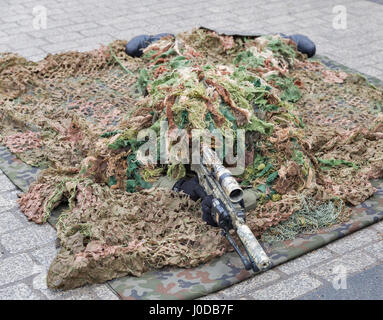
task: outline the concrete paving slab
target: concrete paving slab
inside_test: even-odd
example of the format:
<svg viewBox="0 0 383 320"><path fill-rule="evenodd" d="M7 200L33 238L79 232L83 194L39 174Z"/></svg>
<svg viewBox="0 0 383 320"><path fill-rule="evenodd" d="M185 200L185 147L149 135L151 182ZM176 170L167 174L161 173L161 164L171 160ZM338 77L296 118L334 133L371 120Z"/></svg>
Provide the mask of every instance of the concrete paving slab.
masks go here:
<svg viewBox="0 0 383 320"><path fill-rule="evenodd" d="M295 259L279 266L278 269L284 273L289 275L297 272L311 268L314 264L323 263L334 257L334 254L323 248L319 249L304 255L297 259Z"/></svg>
<svg viewBox="0 0 383 320"><path fill-rule="evenodd" d="M25 284L23 283L18 283L20 284L13 285L3 289L0 289L0 300L39 300L42 298L41 296L36 294L32 289Z"/></svg>
<svg viewBox="0 0 383 320"><path fill-rule="evenodd" d="M7 284L26 278L34 274L33 267L34 269L34 263L30 257L26 254L21 254L16 256L7 258L0 260L0 287Z"/></svg>
<svg viewBox="0 0 383 320"><path fill-rule="evenodd" d="M336 289L331 285L323 286L316 289L309 293L303 295L298 298L300 300L383 300L383 265L379 265L377 266L347 278L345 284L344 289L336 287L340 289Z"/></svg>
<svg viewBox="0 0 383 320"><path fill-rule="evenodd" d="M17 204L13 201L11 201L4 196L5 195L0 194L0 213L4 211L6 211L12 208L16 207Z"/></svg>
<svg viewBox="0 0 383 320"><path fill-rule="evenodd" d="M330 282L332 282L338 275L341 270L344 270L345 273L350 274L362 271L370 266L375 263L377 259L370 256L361 250L357 250L346 254L340 257L330 261L323 265L318 266L311 270L312 273Z"/></svg>
<svg viewBox="0 0 383 320"><path fill-rule="evenodd" d="M47 269L48 269L51 263L58 252L59 250L56 246L55 241L51 241L53 242L48 243L48 245L39 248L30 252L30 254L35 261L36 261Z"/></svg>
<svg viewBox="0 0 383 320"><path fill-rule="evenodd" d="M24 224L13 215L11 211L5 211L0 213L0 234L6 233L24 227Z"/></svg>
<svg viewBox="0 0 383 320"><path fill-rule="evenodd" d="M13 183L11 182L10 181L4 174L0 174L0 192L13 191L17 189Z"/></svg>
<svg viewBox="0 0 383 320"><path fill-rule="evenodd" d="M363 229L341 239L335 241L327 245L327 249L335 252L339 254L342 254L350 251L364 246L374 241L379 240L378 233L371 229Z"/></svg>
<svg viewBox="0 0 383 320"><path fill-rule="evenodd" d="M371 255L375 257L379 260L383 260L383 241L380 241L373 244L366 246L363 250Z"/></svg>
<svg viewBox="0 0 383 320"><path fill-rule="evenodd" d="M379 222L373 225L373 228L377 230L378 230L379 233L383 234L383 221L382 221L380 222Z"/></svg>
<svg viewBox="0 0 383 320"><path fill-rule="evenodd" d="M0 243L5 249L11 253L15 253L22 252L48 244L56 239L56 233L54 229L49 225L32 225L32 222L29 227L14 231L10 233L4 234L0 236Z"/></svg>
<svg viewBox="0 0 383 320"><path fill-rule="evenodd" d="M280 275L274 270L269 270L268 272L262 273L240 283L232 286L221 291L216 295L223 294L228 297L237 298L244 294L252 291L256 291L259 288L269 283L280 279Z"/></svg>
<svg viewBox="0 0 383 320"><path fill-rule="evenodd" d="M306 293L322 285L320 281L310 276L306 273L303 273L284 280L283 280L263 289L253 291L250 295L253 299L258 300L278 300L293 299Z"/></svg>

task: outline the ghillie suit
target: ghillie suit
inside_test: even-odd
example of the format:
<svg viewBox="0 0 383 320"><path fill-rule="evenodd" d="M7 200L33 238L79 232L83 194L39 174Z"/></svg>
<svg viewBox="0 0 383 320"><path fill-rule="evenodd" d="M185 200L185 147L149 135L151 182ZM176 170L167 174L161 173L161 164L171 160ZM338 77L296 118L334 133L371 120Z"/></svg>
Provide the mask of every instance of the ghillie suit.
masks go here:
<svg viewBox="0 0 383 320"><path fill-rule="evenodd" d="M219 256L231 249L217 230L202 223L199 203L193 203L186 196L164 189L150 188L160 177L166 174L176 179L185 176L186 170L182 164L156 165L145 166L137 160L137 150L142 144L137 137L139 131L148 127L158 133L160 120L167 120L171 132L183 127L189 134L193 128L234 132L237 128L246 129L246 170L238 179L243 187L256 189L259 193L258 206L247 213L247 223L254 233L266 241L290 238L301 232L310 232L348 219L350 212L346 204L357 205L375 193L369 179L383 177L383 143L382 90L372 86L362 77L331 70L299 54L291 41L275 36L248 38L224 36L205 30L194 30L171 38L165 38L150 45L140 59L129 58L124 52L125 41L115 41L108 47L84 53L72 52L50 56L36 64L11 54L0 54L0 130L2 142L22 160L32 165L46 168L20 200L21 209L29 219L38 223L45 223L59 203L67 203L69 207L61 215L57 224L57 232L62 248L52 263L48 275L48 287L68 289L125 275L140 275L147 270L169 266L192 267Z"/></svg>

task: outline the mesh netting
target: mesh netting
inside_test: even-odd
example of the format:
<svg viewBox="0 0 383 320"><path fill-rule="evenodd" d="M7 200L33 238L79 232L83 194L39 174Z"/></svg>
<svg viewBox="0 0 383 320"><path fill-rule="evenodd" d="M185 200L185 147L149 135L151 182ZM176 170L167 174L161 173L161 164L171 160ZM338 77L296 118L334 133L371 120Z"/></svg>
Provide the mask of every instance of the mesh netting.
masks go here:
<svg viewBox="0 0 383 320"><path fill-rule="evenodd" d="M302 232L310 232L347 219L350 213L345 204L360 204L375 192L369 180L383 176L383 145L382 90L370 85L363 77L329 69L302 56L291 41L275 36L248 38L221 36L213 32L199 29L155 42L146 49L142 58L130 58L124 52L125 41L114 41L110 46L84 53L74 52L52 55L37 63L30 62L13 54L0 54L0 126L1 142L26 163L46 169L20 200L21 209L32 222L45 223L59 203L68 203L69 207L59 218L57 230L62 249L52 263L48 275L48 285L53 288L73 288L87 283L100 282L128 274L138 276L147 270L169 266L192 267L221 255L231 249L216 229L203 224L198 203L193 203L186 197L164 189L150 188L160 176L167 174L176 179L188 173L182 164L145 166L137 160L137 151L141 144L137 137L139 131L148 127L159 133L159 121L168 120L170 132L181 128L190 133L192 129L220 130L223 134L241 128L246 130L246 170L237 180L243 187L257 189L259 196L257 208L247 213L247 223L254 233L267 241L292 238Z"/></svg>

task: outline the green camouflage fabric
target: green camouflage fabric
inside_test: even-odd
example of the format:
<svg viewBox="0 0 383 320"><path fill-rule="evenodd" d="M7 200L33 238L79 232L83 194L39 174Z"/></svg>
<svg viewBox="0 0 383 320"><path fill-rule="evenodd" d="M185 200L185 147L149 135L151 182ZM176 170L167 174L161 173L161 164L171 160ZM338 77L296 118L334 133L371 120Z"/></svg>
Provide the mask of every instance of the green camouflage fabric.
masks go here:
<svg viewBox="0 0 383 320"><path fill-rule="evenodd" d="M229 253L220 258L202 266L192 269L182 269L170 268L162 271L148 272L139 278L131 277L125 277L110 281L109 285L117 292L122 299L132 300L181 299L194 299L225 288L249 278L256 274L245 270L241 261L235 253ZM364 203L353 208L353 216L349 222L335 226L316 234L302 236L293 240L284 241L264 245L265 250L272 262L273 267L281 264L327 244L383 219L383 180L377 180L373 183L377 190L376 194Z"/></svg>
<svg viewBox="0 0 383 320"><path fill-rule="evenodd" d="M5 147L0 144L0 168L16 186L24 192L27 192L30 184L37 179L40 169L26 164L19 159L14 155Z"/></svg>
<svg viewBox="0 0 383 320"><path fill-rule="evenodd" d="M182 299L194 299L225 288L253 276L253 272L246 271L238 256L234 253L229 253L206 264L193 269L167 268L160 271L147 272L141 277L125 277L109 281L108 285L123 299L131 300ZM293 240L282 241L263 245L274 266L281 264L320 247L326 244L383 219L383 180L377 180L373 182L377 190L376 194L362 204L352 208L353 214L351 220L346 223L332 227L314 234L300 236ZM29 166L10 153L7 148L0 146L0 168L20 190L27 191L30 183L36 180L39 173L39 168ZM338 69L348 72L354 73L357 72L325 57L316 56L316 59L332 69ZM374 86L382 86L382 82L378 79L364 75ZM60 209L48 220L54 226Z"/></svg>

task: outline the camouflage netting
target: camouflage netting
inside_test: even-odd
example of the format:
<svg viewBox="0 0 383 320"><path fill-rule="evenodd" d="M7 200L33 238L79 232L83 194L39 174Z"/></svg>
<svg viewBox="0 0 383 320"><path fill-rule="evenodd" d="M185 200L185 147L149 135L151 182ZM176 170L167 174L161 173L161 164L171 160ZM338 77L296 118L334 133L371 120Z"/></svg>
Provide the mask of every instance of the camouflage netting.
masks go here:
<svg viewBox="0 0 383 320"><path fill-rule="evenodd" d="M125 275L139 276L145 271L166 266L193 267L219 256L231 249L218 230L202 223L199 203L191 202L186 196L150 186L163 174L179 178L186 174L186 167L177 164L144 166L137 161L137 149L143 143L136 140L140 129L151 128L158 133L160 120L168 120L170 131L183 128L189 132L194 128L226 130L246 129L246 171L237 179L244 188L256 188L260 196L257 208L247 213L247 223L254 233L265 241L293 238L301 232L311 232L348 219L350 211L345 204L357 205L375 193L369 179L383 177L383 91L371 85L361 76L330 70L320 63L309 60L298 52L291 41L275 36L252 38L222 36L210 31L199 29L155 42L147 48L142 58L131 58L124 53L125 41L116 41L105 47L85 53L73 52L51 55L36 64L13 54L0 54L0 141L22 160L30 165L46 168L20 200L21 209L29 219L37 223L45 223L59 203L68 203L69 208L61 214L57 224L57 233L62 249L52 263L48 275L48 287L68 289Z"/></svg>

